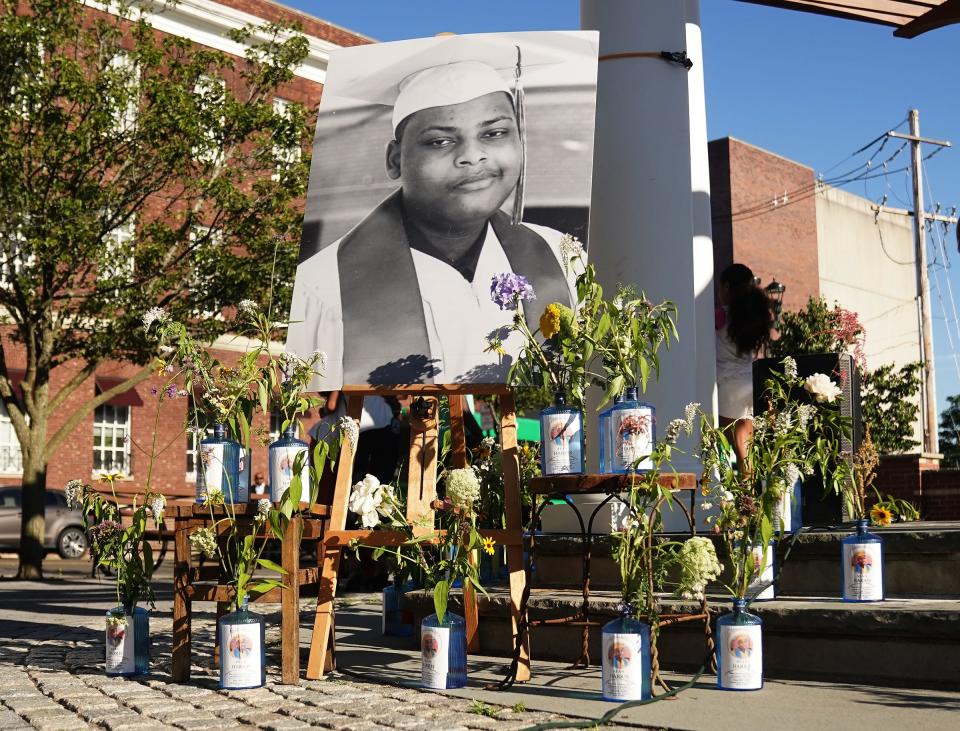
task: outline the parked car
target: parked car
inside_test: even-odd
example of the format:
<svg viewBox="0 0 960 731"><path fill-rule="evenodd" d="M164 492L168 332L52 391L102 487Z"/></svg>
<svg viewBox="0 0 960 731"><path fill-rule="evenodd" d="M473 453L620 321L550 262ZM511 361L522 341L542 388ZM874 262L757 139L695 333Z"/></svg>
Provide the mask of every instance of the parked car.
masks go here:
<svg viewBox="0 0 960 731"><path fill-rule="evenodd" d="M83 528L83 516L79 510L68 508L64 491L47 488L46 492L45 527L44 548L49 551L54 550L63 558L80 558L88 549L88 540ZM19 550L21 530L21 497L22 491L20 486L1 486L0 491L0 548L11 550Z"/></svg>

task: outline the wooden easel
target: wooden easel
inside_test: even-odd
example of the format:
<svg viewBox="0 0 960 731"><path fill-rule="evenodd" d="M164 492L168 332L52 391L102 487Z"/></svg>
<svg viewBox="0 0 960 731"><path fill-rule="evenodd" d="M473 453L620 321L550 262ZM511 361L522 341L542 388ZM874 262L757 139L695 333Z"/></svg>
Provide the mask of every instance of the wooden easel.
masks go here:
<svg viewBox="0 0 960 731"><path fill-rule="evenodd" d="M459 468L468 466L463 417L463 395L499 395L501 411L502 460L506 530L480 530L481 535L492 538L506 547L511 601L511 626L515 645L521 621L521 601L525 584L516 415L513 392L505 385L405 385L386 387L359 386L345 387L342 392L347 401L347 415L356 421L360 419L364 395L421 396L434 407L425 418L411 418L411 434L407 497L407 518L412 522L426 515L433 517L434 513L430 505L436 496L436 478L438 455L437 405L439 396L444 395L449 399L452 454L453 466ZM335 628L334 601L342 550L355 540L366 546L400 545L407 538L396 531L346 530L347 508L352 482L353 452L345 440L337 464L335 487L328 526L322 542L322 564L317 608L306 675L310 679L318 679L335 667L335 646L333 642ZM469 652L476 652L479 648L477 599L473 591L465 587L464 602ZM526 681L530 677L528 641L524 638L517 675L517 681ZM421 534L431 532L432 519L426 525L414 528Z"/></svg>

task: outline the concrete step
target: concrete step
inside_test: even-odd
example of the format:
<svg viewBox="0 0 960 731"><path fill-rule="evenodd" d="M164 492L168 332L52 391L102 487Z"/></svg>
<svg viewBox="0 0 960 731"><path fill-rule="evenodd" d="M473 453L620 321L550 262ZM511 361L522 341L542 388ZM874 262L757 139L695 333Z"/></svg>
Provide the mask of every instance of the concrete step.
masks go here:
<svg viewBox="0 0 960 731"><path fill-rule="evenodd" d="M851 604L836 600L801 597L754 603L750 610L764 620L764 669L765 677L863 683L887 686L960 688L960 599L897 599L867 604ZM692 622L665 628L658 643L661 666L668 670L690 672L702 666L706 653L704 623ZM480 640L482 653L505 656L512 655L509 618L510 599L506 588L492 587L487 597L480 596ZM534 628L531 638L533 658L574 662L582 647L582 626L552 624ZM536 619L574 615L581 607L581 592L551 588L532 590L529 605L530 617ZM619 593L599 591L591 594L590 613L600 624L617 616ZM419 621L433 612L432 597L425 592L413 592L404 599ZM718 616L729 611L730 601L718 596L710 598L711 628ZM600 629L596 627L588 631L591 662L600 663ZM689 611L699 605L665 598L660 612Z"/></svg>
<svg viewBox="0 0 960 731"><path fill-rule="evenodd" d="M960 597L960 523L916 522L870 529L884 539L885 565L884 574L885 592L888 597ZM779 594L792 596L839 597L841 583L840 541L853 531L847 528L835 530L819 530L801 533L794 544L789 535L777 545L778 566L790 546L789 556L783 568L777 588ZM579 535L559 534L536 534L536 570L533 584L538 587L568 587L579 580L581 572L582 541ZM610 556L611 541L608 535L594 536L591 552L591 587L614 589L619 586L619 574ZM720 562L725 564L723 542L714 538ZM724 576L712 589L721 594Z"/></svg>

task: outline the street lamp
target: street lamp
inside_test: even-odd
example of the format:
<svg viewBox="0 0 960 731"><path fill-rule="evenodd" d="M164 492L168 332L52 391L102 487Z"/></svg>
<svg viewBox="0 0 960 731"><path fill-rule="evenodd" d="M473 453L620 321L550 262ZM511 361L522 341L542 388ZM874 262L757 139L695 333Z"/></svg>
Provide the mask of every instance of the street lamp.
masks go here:
<svg viewBox="0 0 960 731"><path fill-rule="evenodd" d="M782 302L786 287L785 285L779 282L774 278L764 289L772 304L774 316L774 326L778 325L782 309Z"/></svg>

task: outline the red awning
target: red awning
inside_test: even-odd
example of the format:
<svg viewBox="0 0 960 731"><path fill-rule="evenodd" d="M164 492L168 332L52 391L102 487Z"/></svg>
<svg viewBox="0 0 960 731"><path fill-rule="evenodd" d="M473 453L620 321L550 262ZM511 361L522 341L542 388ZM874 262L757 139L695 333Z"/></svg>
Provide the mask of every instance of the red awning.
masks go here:
<svg viewBox="0 0 960 731"><path fill-rule="evenodd" d="M124 392L120 393L109 400L107 404L114 406L124 406L135 407L145 405L134 387ZM101 393L111 389L125 382L128 379L121 377L98 375L95 376L97 393Z"/></svg>

